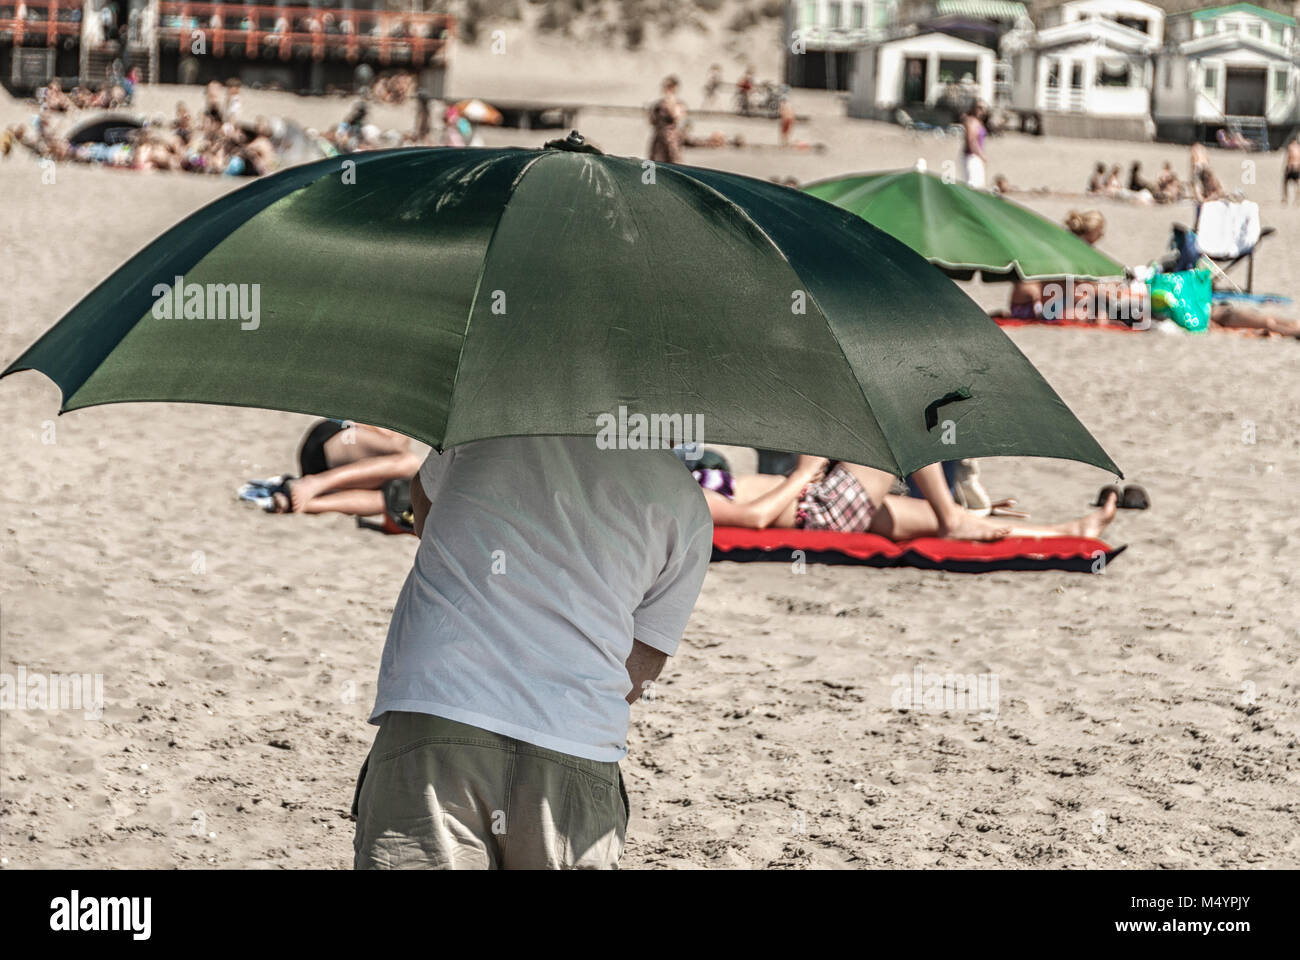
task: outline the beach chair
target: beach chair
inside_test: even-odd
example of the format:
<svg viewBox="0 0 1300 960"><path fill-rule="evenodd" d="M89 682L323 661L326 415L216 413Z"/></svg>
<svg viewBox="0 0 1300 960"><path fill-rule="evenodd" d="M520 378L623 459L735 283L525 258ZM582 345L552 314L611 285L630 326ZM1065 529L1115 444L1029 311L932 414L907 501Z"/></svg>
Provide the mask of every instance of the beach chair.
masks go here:
<svg viewBox="0 0 1300 960"><path fill-rule="evenodd" d="M1201 254L1211 261L1217 272L1231 282L1226 273L1244 260L1247 264L1246 292L1253 293L1254 253L1263 239L1276 232L1274 228L1261 226L1258 204L1252 201L1215 200L1204 203L1200 207L1195 228L1196 241Z"/></svg>

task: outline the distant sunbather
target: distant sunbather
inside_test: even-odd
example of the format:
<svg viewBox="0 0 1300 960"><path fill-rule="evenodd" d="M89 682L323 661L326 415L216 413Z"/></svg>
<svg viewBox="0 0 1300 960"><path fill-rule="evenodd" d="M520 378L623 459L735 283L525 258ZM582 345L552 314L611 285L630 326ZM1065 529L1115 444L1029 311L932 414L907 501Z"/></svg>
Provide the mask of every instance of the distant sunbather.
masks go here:
<svg viewBox="0 0 1300 960"><path fill-rule="evenodd" d="M381 515L385 508L382 485L389 480L412 478L418 471L422 462L410 449L410 439L385 428L334 420L322 420L315 424L304 439L299 456L302 476L286 482L284 492L274 493L275 513L316 513L335 512L359 516Z"/></svg>
<svg viewBox="0 0 1300 960"><path fill-rule="evenodd" d="M1068 281L1062 279L1045 281L1020 281L1012 284L1008 314L1015 319L1039 319L1045 316L1052 320L1107 322L1111 316L1130 317L1129 288L1128 283L1104 283L1081 279ZM1104 236L1106 225L1105 216L1096 210L1068 212L1064 225L1074 234L1093 247Z"/></svg>
<svg viewBox="0 0 1300 960"><path fill-rule="evenodd" d="M1300 321L1285 318L1261 310L1230 303L1217 303L1212 306L1210 318L1213 323L1227 328L1242 329L1254 329L1300 339Z"/></svg>
<svg viewBox="0 0 1300 960"><path fill-rule="evenodd" d="M1011 537L1098 536L1113 519L1117 505L1115 494L1107 494L1100 509L1076 520L1054 525L1014 523L977 516L955 503L940 464L932 464L911 475L925 500L888 494L895 477L875 468L802 455L790 476L762 474L735 475L719 470L693 470L703 489L715 525L765 529L770 527L832 530L844 532L871 532L895 541L923 537L939 537L985 541Z"/></svg>

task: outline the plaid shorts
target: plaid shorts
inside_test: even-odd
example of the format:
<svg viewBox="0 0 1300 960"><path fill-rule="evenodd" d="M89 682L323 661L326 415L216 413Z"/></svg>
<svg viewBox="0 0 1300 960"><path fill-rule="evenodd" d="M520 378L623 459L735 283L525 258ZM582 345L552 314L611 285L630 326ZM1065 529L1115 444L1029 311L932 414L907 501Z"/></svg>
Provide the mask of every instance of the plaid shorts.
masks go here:
<svg viewBox="0 0 1300 960"><path fill-rule="evenodd" d="M808 485L801 494L797 505L796 524L797 528L851 532L866 532L877 508L856 477L840 464L836 463L823 478Z"/></svg>

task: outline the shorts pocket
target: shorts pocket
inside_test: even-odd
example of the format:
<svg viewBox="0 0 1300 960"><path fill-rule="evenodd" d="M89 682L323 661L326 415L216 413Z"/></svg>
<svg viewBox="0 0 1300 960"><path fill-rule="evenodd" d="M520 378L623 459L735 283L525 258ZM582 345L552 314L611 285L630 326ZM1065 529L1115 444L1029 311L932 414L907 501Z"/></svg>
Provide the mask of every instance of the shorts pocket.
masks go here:
<svg viewBox="0 0 1300 960"><path fill-rule="evenodd" d="M561 838L561 863L568 869L616 869L624 848L628 811L620 784L577 767L570 767L561 824L557 824Z"/></svg>

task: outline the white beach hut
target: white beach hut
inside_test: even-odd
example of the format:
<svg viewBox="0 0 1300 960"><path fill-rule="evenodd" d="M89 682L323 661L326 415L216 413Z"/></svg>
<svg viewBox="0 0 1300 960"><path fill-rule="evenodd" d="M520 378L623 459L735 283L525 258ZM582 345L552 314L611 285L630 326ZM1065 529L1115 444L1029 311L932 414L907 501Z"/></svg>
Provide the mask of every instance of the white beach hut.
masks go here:
<svg viewBox="0 0 1300 960"><path fill-rule="evenodd" d="M1155 114L1160 137L1177 140L1208 139L1221 129L1236 127L1257 140L1272 132L1273 141L1300 122L1300 66L1296 59L1297 27L1295 18L1243 2L1227 6L1211 7L1168 17L1168 46L1159 65L1155 96Z"/></svg>
<svg viewBox="0 0 1300 960"><path fill-rule="evenodd" d="M1155 78L1155 59L1163 43L1165 13L1159 7L1137 0L1073 0L1045 12L1038 30L1011 58L1014 73L1012 105L1021 115L1031 117L1041 132L1070 136L1148 139L1154 134L1150 91Z"/></svg>
<svg viewBox="0 0 1300 960"><path fill-rule="evenodd" d="M938 32L930 32L899 38L870 46L858 52L848 112L851 117L888 118L900 107L912 114L933 109L954 85L991 104L994 93L996 52L988 47Z"/></svg>

